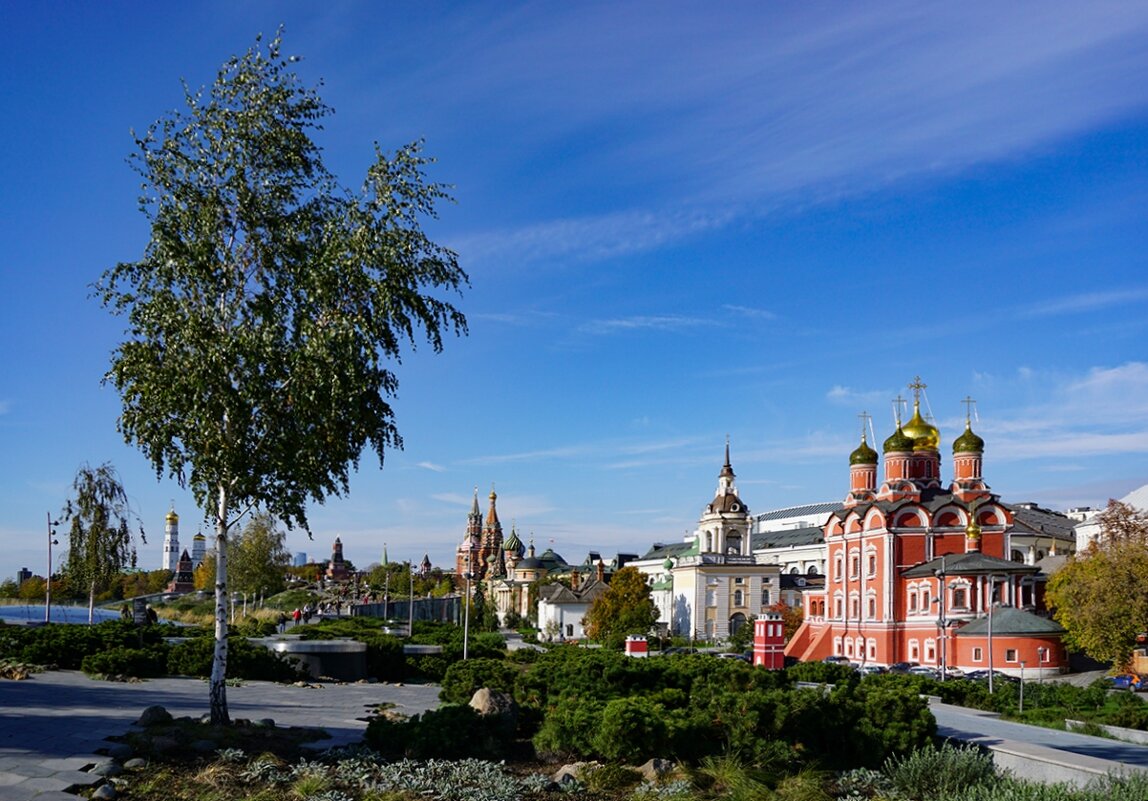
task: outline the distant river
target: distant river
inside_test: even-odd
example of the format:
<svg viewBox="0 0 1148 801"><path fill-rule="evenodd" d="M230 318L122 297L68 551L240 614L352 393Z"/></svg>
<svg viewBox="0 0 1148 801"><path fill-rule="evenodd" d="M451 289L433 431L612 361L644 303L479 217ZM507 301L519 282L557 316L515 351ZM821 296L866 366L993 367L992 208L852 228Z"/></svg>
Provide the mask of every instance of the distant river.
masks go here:
<svg viewBox="0 0 1148 801"><path fill-rule="evenodd" d="M43 604L32 604L30 605L0 605L0 619L7 623L45 622L45 608ZM88 607L69 606L53 604L51 608L51 623L88 623ZM96 608L94 612L94 620L96 623L119 618L119 611Z"/></svg>

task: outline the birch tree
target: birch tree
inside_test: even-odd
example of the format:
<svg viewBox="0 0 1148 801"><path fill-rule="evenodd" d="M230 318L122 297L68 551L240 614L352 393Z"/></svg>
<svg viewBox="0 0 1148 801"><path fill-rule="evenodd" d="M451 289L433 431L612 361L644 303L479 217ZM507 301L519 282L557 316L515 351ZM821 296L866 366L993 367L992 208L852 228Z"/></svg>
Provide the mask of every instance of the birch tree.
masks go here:
<svg viewBox="0 0 1148 801"><path fill-rule="evenodd" d="M131 509L128 497L113 466L106 463L96 468L84 465L78 470L73 483L73 496L66 501L61 519L68 528L69 543L66 572L75 589L85 589L88 595L88 623L93 623L95 594L104 589L127 567L136 567L136 555L131 528L132 518L136 517ZM139 533L143 537L142 525Z"/></svg>
<svg viewBox="0 0 1148 801"><path fill-rule="evenodd" d="M453 252L431 241L421 226L449 196L444 186L427 180L428 159L417 142L389 154L377 147L360 192L345 190L325 167L313 135L331 112L314 89L303 85L277 37L225 62L210 88L184 92L184 107L164 116L136 138L132 163L141 178L140 208L150 222L150 237L141 259L108 269L95 287L104 306L127 320L126 340L115 349L107 378L122 395L121 434L148 457L159 477L166 473L191 489L215 529L215 650L210 683L211 721L229 723L226 699L228 536L237 520L253 509L263 509L287 526L308 529L307 504L349 491L349 472L369 445L382 462L385 450L403 446L388 400L399 387L394 369L405 349L425 340L437 353L446 334L466 334L466 317L442 295L457 295L468 281Z"/></svg>

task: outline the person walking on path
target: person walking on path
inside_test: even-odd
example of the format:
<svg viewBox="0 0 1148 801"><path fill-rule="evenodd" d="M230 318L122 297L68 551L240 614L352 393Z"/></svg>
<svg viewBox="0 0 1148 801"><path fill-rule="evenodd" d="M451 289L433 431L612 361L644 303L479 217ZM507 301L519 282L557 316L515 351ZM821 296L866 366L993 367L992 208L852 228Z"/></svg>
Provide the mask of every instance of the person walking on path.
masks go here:
<svg viewBox="0 0 1148 801"><path fill-rule="evenodd" d="M302 614L301 610L297 607L293 611L292 616L295 627L299 625L301 620Z"/></svg>

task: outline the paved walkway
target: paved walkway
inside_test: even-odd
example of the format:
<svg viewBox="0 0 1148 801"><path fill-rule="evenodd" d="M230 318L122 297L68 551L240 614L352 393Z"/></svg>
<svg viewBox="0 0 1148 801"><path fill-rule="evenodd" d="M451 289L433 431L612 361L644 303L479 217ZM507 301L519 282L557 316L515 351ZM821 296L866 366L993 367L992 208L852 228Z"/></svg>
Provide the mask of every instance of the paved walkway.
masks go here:
<svg viewBox="0 0 1148 801"><path fill-rule="evenodd" d="M25 681L0 680L0 801L76 801L76 796L62 792L67 787L91 784L95 776L79 771L103 759L95 752L107 746L106 737L127 734L145 707L160 704L175 716L201 717L209 711L207 682L191 678L163 678L134 683L95 681L76 671L53 671L35 674ZM320 745L330 747L360 742L366 727L365 719L372 708L389 701L408 716L438 707L438 686L377 684L315 684L305 687L253 681L226 688L231 719L273 719L277 725L324 728L332 736Z"/></svg>

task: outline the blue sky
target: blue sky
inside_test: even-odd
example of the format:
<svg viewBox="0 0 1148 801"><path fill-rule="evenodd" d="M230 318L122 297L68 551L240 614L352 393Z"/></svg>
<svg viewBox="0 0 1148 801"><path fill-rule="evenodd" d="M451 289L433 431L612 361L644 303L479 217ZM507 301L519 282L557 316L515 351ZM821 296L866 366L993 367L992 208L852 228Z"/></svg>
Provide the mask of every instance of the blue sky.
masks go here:
<svg viewBox="0 0 1148 801"><path fill-rule="evenodd" d="M0 577L45 569L45 513L60 510L79 464L111 461L118 468L149 534L140 565L159 566L164 512L174 500L187 542L201 524L189 493L153 470L115 431L120 399L100 382L123 327L88 297L89 286L108 266L141 256L149 233L136 205L137 179L127 165L132 135L181 103L181 83L209 85L222 61L284 24L286 49L336 111L317 138L344 185L358 187L377 141L387 149L421 137L456 198L427 228L457 252L473 284L460 300L471 335L404 356L395 408L406 450L364 460L349 493L311 511L314 539L292 531L289 548L323 556L338 535L350 559L364 566L382 555L450 563L475 486L484 500L493 484L504 527L579 562L588 551L639 551L690 532L714 490L727 434L743 499L755 511L844 497L862 409L870 412L878 442L892 432L892 400L919 373L943 437L943 470L950 476L950 444L963 428L965 395L976 398L987 480L1006 500L1096 506L1148 482L1148 80L1148 6L1130 3L729 3L711 8L677 3L153 3L0 4L0 243Z"/></svg>

